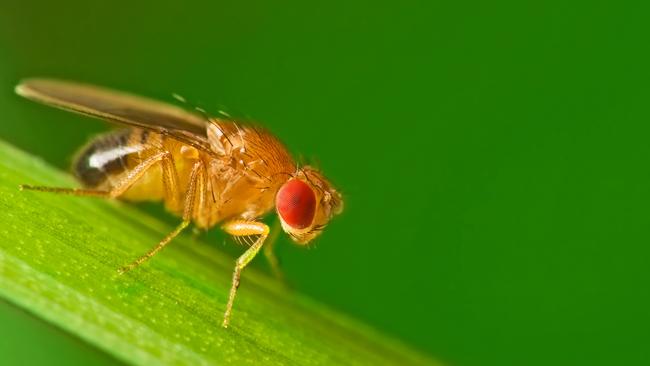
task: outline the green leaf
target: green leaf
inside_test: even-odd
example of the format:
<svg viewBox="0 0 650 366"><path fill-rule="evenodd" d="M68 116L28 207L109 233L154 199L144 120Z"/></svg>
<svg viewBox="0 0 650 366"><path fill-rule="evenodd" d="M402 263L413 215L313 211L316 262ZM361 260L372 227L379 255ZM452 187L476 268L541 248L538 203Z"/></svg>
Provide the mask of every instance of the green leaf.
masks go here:
<svg viewBox="0 0 650 366"><path fill-rule="evenodd" d="M116 269L147 251L173 228L126 204L91 198L74 197L38 192L18 191L21 183L56 186L75 186L72 180L41 161L0 142L0 296L128 363L148 365L161 364L235 364L239 365L280 364L316 365L325 364L375 365L437 364L433 360L375 331L371 328L287 289L279 282L252 268L245 269L235 305L230 329L224 329L220 326L226 302L234 260L215 248L182 235L153 259L125 275L118 275Z"/></svg>

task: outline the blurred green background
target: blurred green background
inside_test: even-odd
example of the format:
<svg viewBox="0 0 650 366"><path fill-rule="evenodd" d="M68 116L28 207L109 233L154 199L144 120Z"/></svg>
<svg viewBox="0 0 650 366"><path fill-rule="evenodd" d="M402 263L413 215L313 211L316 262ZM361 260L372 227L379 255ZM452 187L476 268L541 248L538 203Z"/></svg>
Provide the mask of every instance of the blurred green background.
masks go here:
<svg viewBox="0 0 650 366"><path fill-rule="evenodd" d="M23 101L13 95L13 87L22 77L47 76L91 82L168 100L173 91L213 112L223 108L260 121L277 134L296 154L319 163L346 196L346 213L334 221L312 250L302 250L283 238L278 251L288 276L297 289L454 365L637 365L650 363L649 182L650 62L647 2L572 2L332 1L317 3L297 1L113 2L59 1L28 2L5 0L0 4L0 137L65 169L74 150L94 134L107 128L104 124ZM0 341L30 339L32 347L62 363L96 357L96 362L110 362L106 356L61 338L60 334L7 306L0 309ZM18 347L7 347L2 358L38 362Z"/></svg>

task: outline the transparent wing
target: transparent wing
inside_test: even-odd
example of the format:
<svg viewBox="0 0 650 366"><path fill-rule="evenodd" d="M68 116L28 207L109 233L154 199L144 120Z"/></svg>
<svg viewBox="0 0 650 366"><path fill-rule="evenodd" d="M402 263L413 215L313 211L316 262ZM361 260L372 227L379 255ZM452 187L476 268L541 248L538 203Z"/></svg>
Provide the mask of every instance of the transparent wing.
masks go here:
<svg viewBox="0 0 650 366"><path fill-rule="evenodd" d="M95 86L53 79L28 79L21 82L15 89L16 93L28 99L58 108L120 124L151 130L164 135L170 136L180 141L212 154L208 141L206 129L208 122L202 117L175 106L146 98Z"/></svg>

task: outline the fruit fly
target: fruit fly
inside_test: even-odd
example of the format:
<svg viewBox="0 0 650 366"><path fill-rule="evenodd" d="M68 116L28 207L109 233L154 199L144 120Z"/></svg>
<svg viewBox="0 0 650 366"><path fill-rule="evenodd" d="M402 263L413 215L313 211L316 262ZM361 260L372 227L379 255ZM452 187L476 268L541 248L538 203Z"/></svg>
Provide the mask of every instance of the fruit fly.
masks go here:
<svg viewBox="0 0 650 366"><path fill-rule="evenodd" d="M22 185L21 189L87 196L122 199L127 201L158 200L163 202L167 210L183 219L181 223L148 252L119 270L121 274L135 268L156 254L191 223L204 230L219 224L226 233L244 239L250 246L236 261L222 326L228 327L241 272L261 249L271 230L258 219L275 208L283 229L297 244L305 245L317 236L334 216L343 210L342 196L318 170L309 166L299 167L280 141L263 128L229 119L201 116L178 107L138 96L89 85L50 79L29 79L20 83L15 90L21 96L44 104L122 125L127 127L98 136L79 152L73 164L73 171L84 188L64 188ZM272 266L277 264L270 244L265 250Z"/></svg>

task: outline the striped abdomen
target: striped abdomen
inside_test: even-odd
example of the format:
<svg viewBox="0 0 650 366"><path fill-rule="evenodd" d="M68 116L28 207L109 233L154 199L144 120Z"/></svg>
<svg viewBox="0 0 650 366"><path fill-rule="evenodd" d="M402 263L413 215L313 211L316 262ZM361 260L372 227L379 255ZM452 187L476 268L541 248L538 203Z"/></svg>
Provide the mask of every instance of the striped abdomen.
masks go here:
<svg viewBox="0 0 650 366"><path fill-rule="evenodd" d="M143 152L150 143L151 135L147 130L122 129L98 136L81 150L73 164L73 171L76 176L86 187L110 189L113 181L124 173L140 159Z"/></svg>

